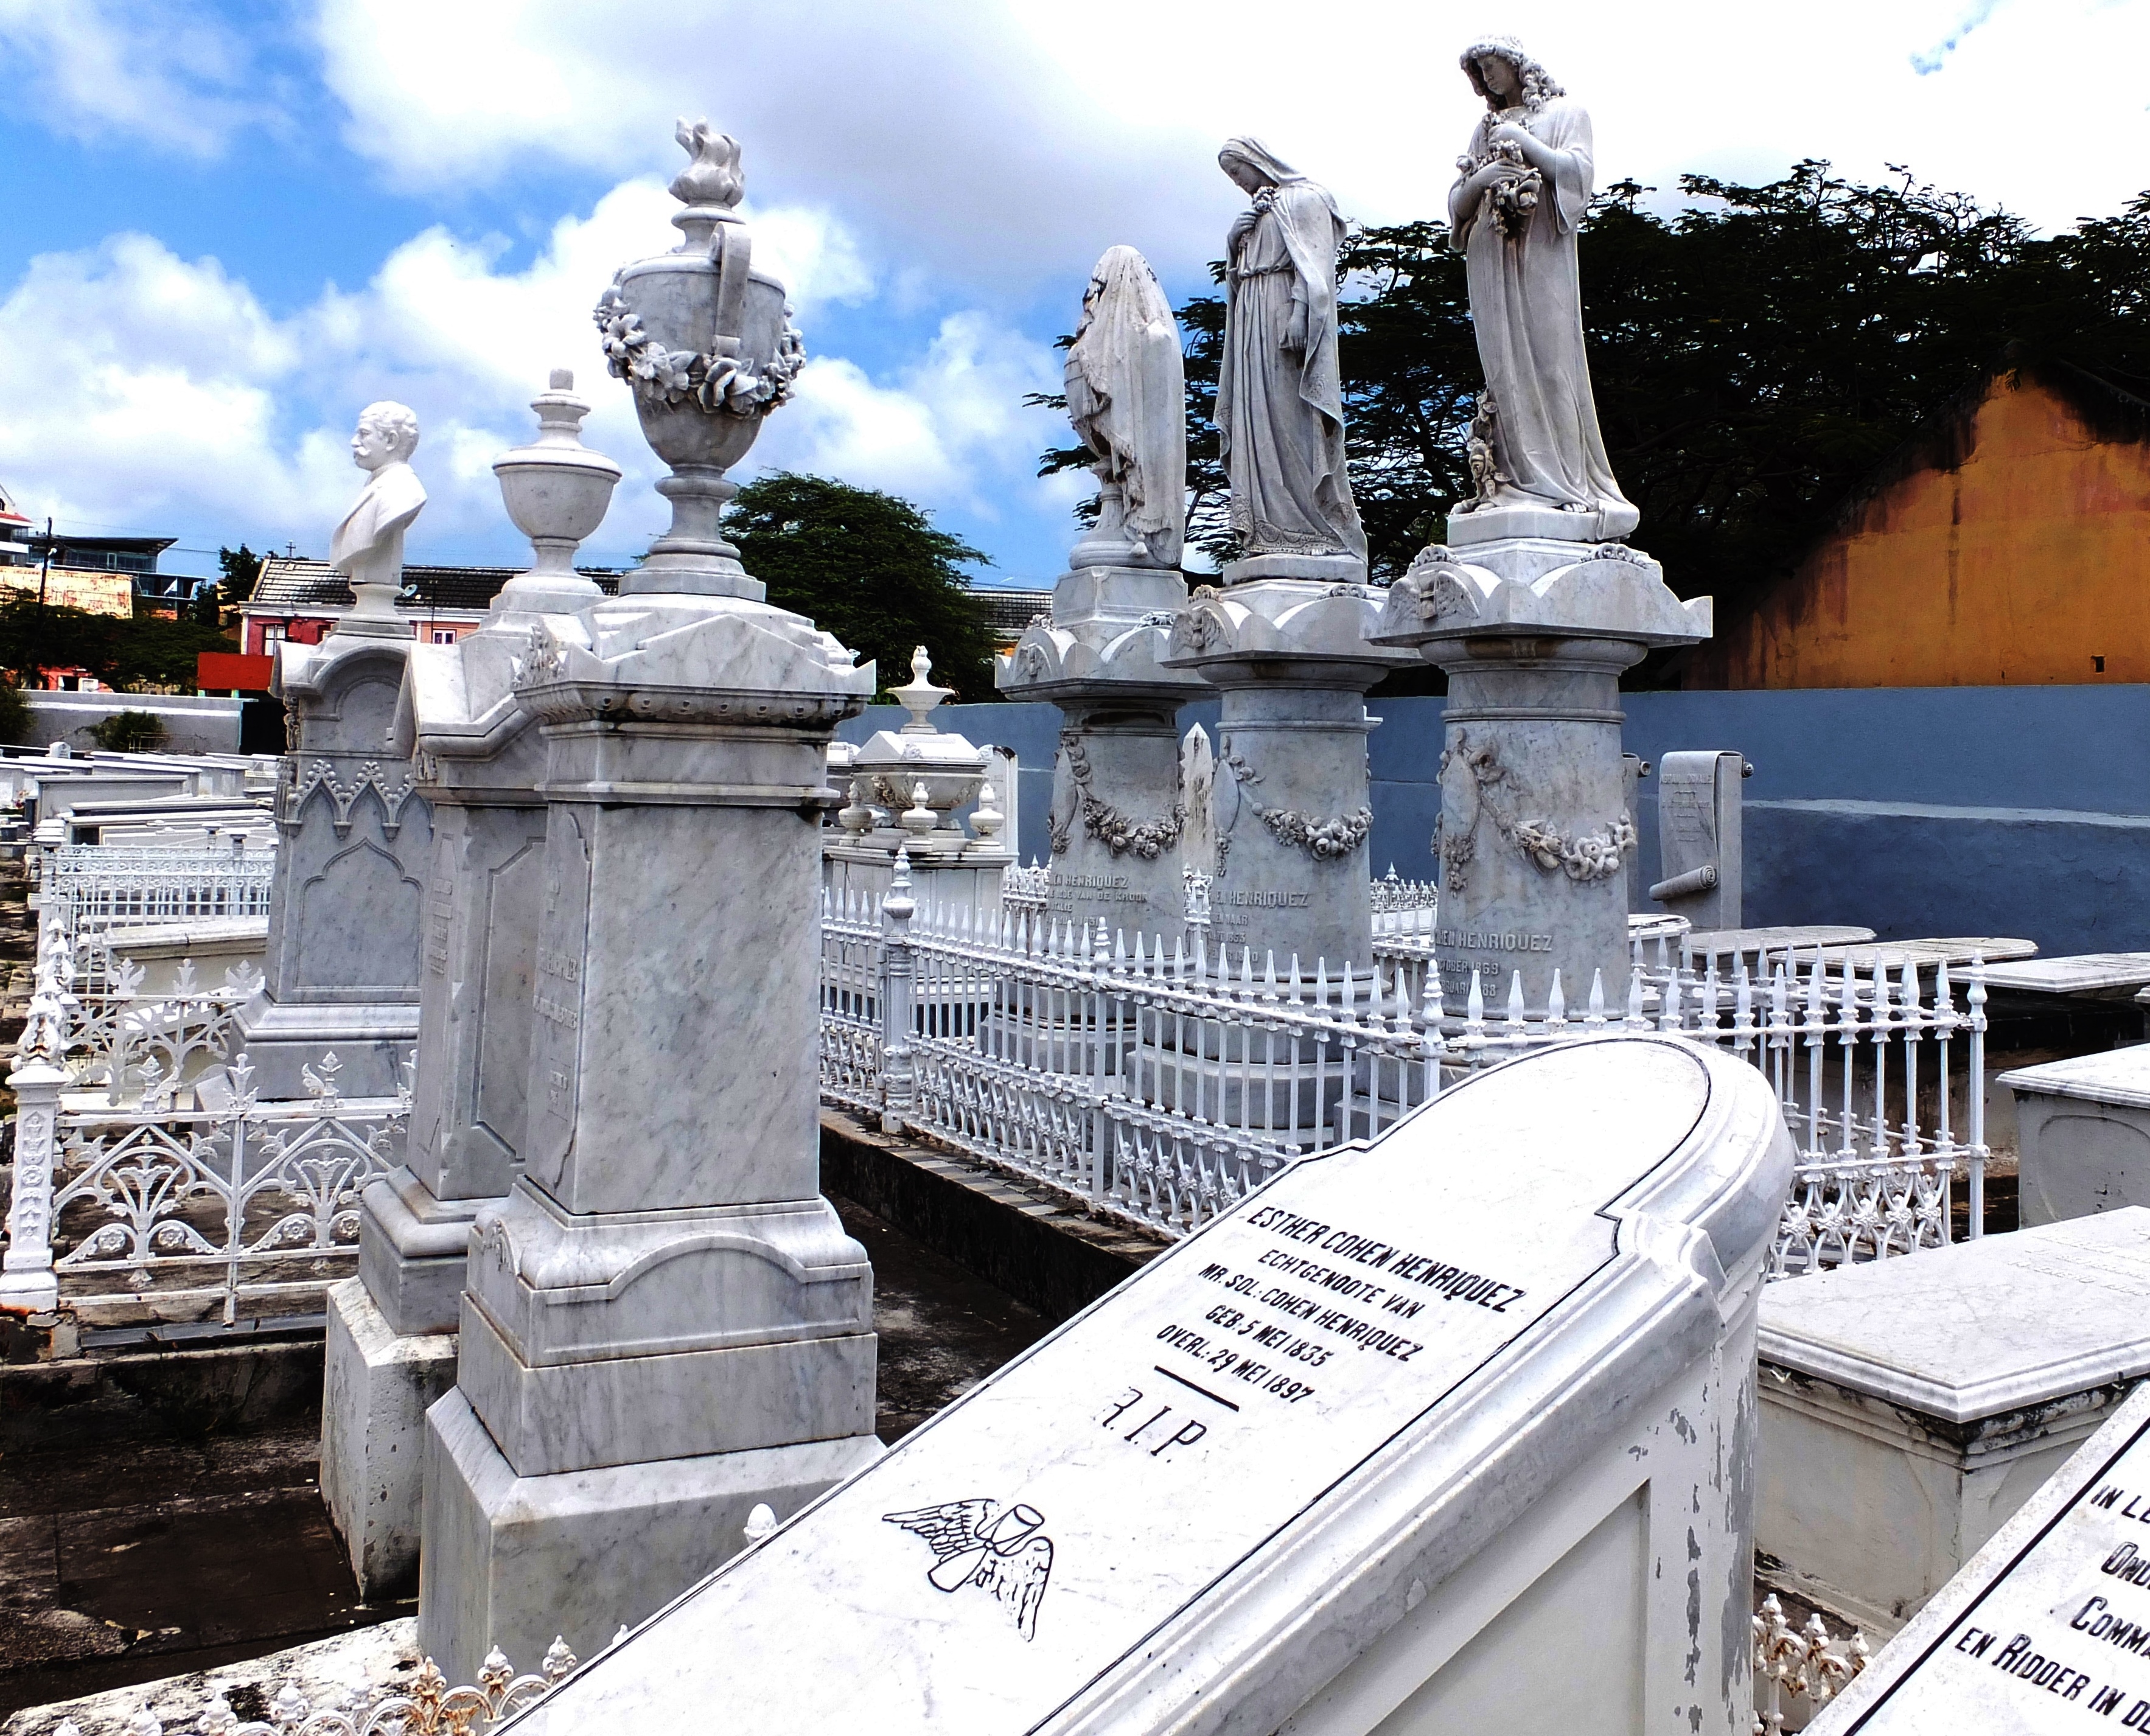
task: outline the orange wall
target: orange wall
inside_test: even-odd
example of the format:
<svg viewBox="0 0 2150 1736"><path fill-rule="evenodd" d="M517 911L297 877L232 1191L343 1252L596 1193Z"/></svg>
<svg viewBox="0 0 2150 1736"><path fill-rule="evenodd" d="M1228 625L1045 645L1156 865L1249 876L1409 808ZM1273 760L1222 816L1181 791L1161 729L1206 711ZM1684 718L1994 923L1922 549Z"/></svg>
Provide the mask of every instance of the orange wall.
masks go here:
<svg viewBox="0 0 2150 1736"><path fill-rule="evenodd" d="M1970 456L1957 471L1924 470L1889 486L1754 608L1720 614L1715 641L1696 649L1683 684L1707 688L1846 688L2150 682L2150 445L2101 443L2062 401L2038 386L2001 376L1976 412Z"/></svg>

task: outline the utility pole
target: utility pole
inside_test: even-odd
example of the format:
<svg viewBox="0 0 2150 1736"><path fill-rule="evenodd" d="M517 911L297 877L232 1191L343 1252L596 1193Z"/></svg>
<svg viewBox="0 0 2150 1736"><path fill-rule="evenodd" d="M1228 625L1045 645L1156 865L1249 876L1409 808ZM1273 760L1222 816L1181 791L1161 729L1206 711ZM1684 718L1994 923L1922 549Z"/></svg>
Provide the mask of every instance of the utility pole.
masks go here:
<svg viewBox="0 0 2150 1736"><path fill-rule="evenodd" d="M53 519L48 514L41 567L38 609L33 643L32 679L42 679L43 662L46 643L44 632L47 586L53 546Z"/></svg>

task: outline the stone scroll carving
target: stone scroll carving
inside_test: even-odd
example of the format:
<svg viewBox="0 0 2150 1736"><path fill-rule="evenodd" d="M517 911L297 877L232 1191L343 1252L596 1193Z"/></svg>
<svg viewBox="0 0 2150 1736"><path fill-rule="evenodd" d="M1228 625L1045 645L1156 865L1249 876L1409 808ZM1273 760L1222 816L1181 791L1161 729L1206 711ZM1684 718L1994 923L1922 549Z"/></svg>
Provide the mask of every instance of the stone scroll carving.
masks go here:
<svg viewBox="0 0 2150 1736"><path fill-rule="evenodd" d="M1562 872L1570 879L1587 884L1619 873L1638 839L1631 816L1624 813L1597 830L1567 838L1549 825L1520 818L1518 810L1532 805L1512 770L1501 764L1491 743L1474 743L1467 732L1461 729L1438 763L1443 806L1432 842L1448 891L1466 891L1481 824L1490 820L1497 835L1542 873Z"/></svg>

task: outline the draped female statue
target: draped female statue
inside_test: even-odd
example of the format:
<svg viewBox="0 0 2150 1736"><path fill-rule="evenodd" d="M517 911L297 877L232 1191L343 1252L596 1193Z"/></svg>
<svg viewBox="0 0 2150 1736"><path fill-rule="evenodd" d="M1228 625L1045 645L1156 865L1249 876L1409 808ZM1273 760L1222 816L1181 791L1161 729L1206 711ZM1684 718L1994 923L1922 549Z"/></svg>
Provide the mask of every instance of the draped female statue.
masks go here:
<svg viewBox="0 0 2150 1736"><path fill-rule="evenodd" d="M1093 467L1101 483L1098 524L1074 550L1071 565L1178 566L1185 532L1185 394L1183 353L1173 313L1144 257L1134 248L1116 245L1102 255L1093 274L1064 372L1068 415L1076 431L1097 458Z"/></svg>
<svg viewBox="0 0 2150 1736"><path fill-rule="evenodd" d="M1229 525L1245 553L1348 556L1363 562L1367 549L1345 468L1341 388L1337 356L1336 256L1345 227L1330 194L1250 137L1230 140L1219 153L1219 166L1253 200L1232 225L1228 240L1227 317L1214 415L1230 487Z"/></svg>
<svg viewBox="0 0 2150 1736"><path fill-rule="evenodd" d="M1619 492L1599 430L1584 350L1577 236L1594 183L1590 117L1512 37L1496 37L1474 43L1461 55L1461 68L1487 107L1474 129L1449 198L1451 246L1465 255L1471 310L1486 381L1470 443L1476 495L1456 506L1457 514L1510 507L1554 509L1577 515L1577 536L1617 539L1634 527L1640 515Z"/></svg>

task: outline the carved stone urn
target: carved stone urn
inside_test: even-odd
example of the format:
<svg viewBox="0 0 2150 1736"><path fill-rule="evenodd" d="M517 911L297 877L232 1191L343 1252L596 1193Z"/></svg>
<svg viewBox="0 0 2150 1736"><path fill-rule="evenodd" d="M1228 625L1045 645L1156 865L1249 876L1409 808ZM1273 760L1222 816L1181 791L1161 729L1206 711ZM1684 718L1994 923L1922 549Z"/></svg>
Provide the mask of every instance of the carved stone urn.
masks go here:
<svg viewBox="0 0 2150 1736"><path fill-rule="evenodd" d="M654 486L674 503L673 525L621 586L623 593L681 593L764 599L765 588L747 576L719 523L719 514L737 490L724 473L749 452L766 413L786 401L805 356L800 333L790 326L784 285L752 267L752 239L734 209L744 190L738 143L702 122L679 122L675 135L694 159L669 185L685 207L671 220L686 237L678 249L623 266L594 310L610 372L631 385L643 436L673 472Z"/></svg>
<svg viewBox="0 0 2150 1736"><path fill-rule="evenodd" d="M573 394L573 371L558 368L551 371L549 389L531 402L541 424L536 441L502 455L492 465L510 518L533 544L534 561L531 569L508 580L502 594L509 605L536 612L578 610L601 599L603 593L594 583L575 573L573 563L576 548L602 523L622 470L618 462L582 445L578 430L591 406Z"/></svg>

